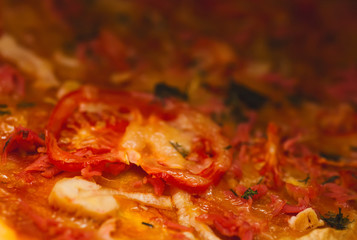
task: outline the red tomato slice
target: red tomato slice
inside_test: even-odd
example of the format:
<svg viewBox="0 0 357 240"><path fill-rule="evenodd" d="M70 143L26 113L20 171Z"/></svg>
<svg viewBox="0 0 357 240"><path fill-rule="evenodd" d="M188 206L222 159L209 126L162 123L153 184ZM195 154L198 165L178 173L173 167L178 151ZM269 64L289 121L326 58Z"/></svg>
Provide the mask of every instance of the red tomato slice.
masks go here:
<svg viewBox="0 0 357 240"><path fill-rule="evenodd" d="M172 99L168 100L157 99L151 94L132 92L104 90L91 87L84 87L76 91L68 94L59 101L50 118L46 133L46 140L47 152L52 163L61 170L70 171L79 171L88 166L97 171L102 171L108 163L121 163L138 165L149 174L164 180L168 183L192 192L203 191L210 185L217 182L231 164L232 152L225 147L230 144L221 134L218 126L206 117L182 103Z"/></svg>

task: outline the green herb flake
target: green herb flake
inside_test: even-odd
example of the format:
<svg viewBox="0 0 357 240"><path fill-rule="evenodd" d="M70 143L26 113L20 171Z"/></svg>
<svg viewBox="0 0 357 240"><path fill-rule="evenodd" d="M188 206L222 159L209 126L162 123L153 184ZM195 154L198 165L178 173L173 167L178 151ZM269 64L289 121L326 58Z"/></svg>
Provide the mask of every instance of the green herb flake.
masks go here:
<svg viewBox="0 0 357 240"><path fill-rule="evenodd" d="M337 180L339 177L340 179L340 177L336 175L337 176L333 176L329 178L321 184L323 185L328 183L332 183L336 181L334 180Z"/></svg>
<svg viewBox="0 0 357 240"><path fill-rule="evenodd" d="M261 184L263 182L264 178L265 177L261 177L257 183L257 185Z"/></svg>
<svg viewBox="0 0 357 240"><path fill-rule="evenodd" d="M180 153L184 158L188 156L189 152L188 154L188 151L183 148L183 146L176 142L170 141L170 144L174 147L176 151Z"/></svg>
<svg viewBox="0 0 357 240"><path fill-rule="evenodd" d="M230 189L231 192L237 197L238 197L238 194L232 189Z"/></svg>
<svg viewBox="0 0 357 240"><path fill-rule="evenodd" d="M5 151L8 145L12 139L12 137L8 137L10 138L5 142L3 149L3 153Z"/></svg>
<svg viewBox="0 0 357 240"><path fill-rule="evenodd" d="M257 190L253 190L250 188L248 188L241 197L242 198L246 199L247 200L257 194L258 194L258 191Z"/></svg>
<svg viewBox="0 0 357 240"><path fill-rule="evenodd" d="M350 150L356 152L357 152L357 146L350 146Z"/></svg>
<svg viewBox="0 0 357 240"><path fill-rule="evenodd" d="M12 113L8 110L0 110L0 116L9 115Z"/></svg>
<svg viewBox="0 0 357 240"><path fill-rule="evenodd" d="M35 106L35 103L31 102L21 102L16 105L18 109L19 108L30 108Z"/></svg>
<svg viewBox="0 0 357 240"><path fill-rule="evenodd" d="M232 148L232 146L230 145L227 146L223 149L228 150Z"/></svg>
<svg viewBox="0 0 357 240"><path fill-rule="evenodd" d="M269 99L264 95L242 84L231 81L231 82L228 88L227 97L225 101L226 105L230 106L240 104L242 104L251 109L255 109L256 110L261 108Z"/></svg>
<svg viewBox="0 0 357 240"><path fill-rule="evenodd" d="M7 108L9 106L6 104L0 104L0 108Z"/></svg>
<svg viewBox="0 0 357 240"><path fill-rule="evenodd" d="M154 225L151 224L146 222L142 222L142 224L147 226L151 228L154 228Z"/></svg>
<svg viewBox="0 0 357 240"><path fill-rule="evenodd" d="M305 179L299 180L297 181L305 184L307 184L310 179L310 175L308 175Z"/></svg>
<svg viewBox="0 0 357 240"><path fill-rule="evenodd" d="M339 161L341 157L340 155L327 153L320 152L320 156L324 158L329 161L337 162Z"/></svg>
<svg viewBox="0 0 357 240"><path fill-rule="evenodd" d="M343 230L347 228L347 225L351 223L352 221L349 220L348 215L345 217L343 217L343 215L341 212L341 208L339 208L339 212L340 213L336 214L329 212L324 216L321 216L322 220L329 226L338 230Z"/></svg>
<svg viewBox="0 0 357 240"><path fill-rule="evenodd" d="M188 98L187 94L183 92L181 92L178 88L171 86L168 85L164 83L158 83L155 87L154 92L155 96L162 99L165 98L173 97L178 98L183 100L187 100Z"/></svg>

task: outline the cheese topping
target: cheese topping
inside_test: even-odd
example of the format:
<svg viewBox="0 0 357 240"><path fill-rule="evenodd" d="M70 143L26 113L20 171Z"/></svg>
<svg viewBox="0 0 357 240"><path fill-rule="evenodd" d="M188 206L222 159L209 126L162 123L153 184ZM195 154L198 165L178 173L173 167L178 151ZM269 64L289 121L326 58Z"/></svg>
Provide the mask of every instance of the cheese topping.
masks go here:
<svg viewBox="0 0 357 240"><path fill-rule="evenodd" d="M320 219L318 219L318 217L315 211L311 208L307 208L299 213L295 216L291 217L288 222L290 227L291 228L298 231L304 231L314 229L318 227L324 226L324 222Z"/></svg>
<svg viewBox="0 0 357 240"><path fill-rule="evenodd" d="M122 148L125 148L128 152L133 151L143 153L144 157L146 157L145 161L149 160L149 158L155 158L159 164L176 169L184 169L187 162L181 153L175 147L175 145L179 145L185 152L189 152L191 149L191 142L192 136L171 126L166 123L155 118L151 117L147 122L141 123L138 121L134 121L128 126L120 144ZM142 158L141 160L135 160L137 165L141 165Z"/></svg>
<svg viewBox="0 0 357 240"><path fill-rule="evenodd" d="M68 212L74 212L82 216L89 216L95 218L104 218L110 215L119 208L119 206L116 201L114 197L106 192L101 186L93 182L88 181L83 179L79 177L76 177L71 179L67 178L62 179L56 183L51 192L49 196L49 202L50 204Z"/></svg>

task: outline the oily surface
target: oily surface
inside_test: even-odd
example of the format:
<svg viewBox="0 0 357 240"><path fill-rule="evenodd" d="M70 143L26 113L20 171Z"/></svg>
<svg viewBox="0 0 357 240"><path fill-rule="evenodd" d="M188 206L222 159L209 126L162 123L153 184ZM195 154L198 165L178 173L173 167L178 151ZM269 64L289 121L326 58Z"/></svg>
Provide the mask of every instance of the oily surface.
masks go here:
<svg viewBox="0 0 357 240"><path fill-rule="evenodd" d="M0 130L2 153L0 172L0 233L10 239L12 228L19 239L238 239L340 239L352 238L356 233L355 225L357 164L356 62L357 54L356 40L357 8L354 1L291 1L276 1L269 3L237 1L181 1L175 4L157 0L128 2L111 0L91 1L19 1L1 0L0 5ZM78 176L105 189L99 194L113 195L119 207L112 215L97 218L88 216L84 210L75 210L49 203L48 198L55 184L61 179ZM288 220L310 207L324 226L295 230ZM147 202L153 199L169 199L170 207ZM90 198L100 192L89 192Z"/></svg>

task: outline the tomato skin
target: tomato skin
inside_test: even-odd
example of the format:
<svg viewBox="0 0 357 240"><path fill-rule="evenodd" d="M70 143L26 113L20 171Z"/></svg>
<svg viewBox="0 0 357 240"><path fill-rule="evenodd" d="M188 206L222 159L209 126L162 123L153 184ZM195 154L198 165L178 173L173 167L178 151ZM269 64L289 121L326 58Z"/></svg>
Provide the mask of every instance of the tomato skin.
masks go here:
<svg viewBox="0 0 357 240"><path fill-rule="evenodd" d="M61 149L58 145L56 140L53 135L46 131L46 139L47 153L49 157L51 163L61 170L68 171L79 171L89 165L98 167L101 166L104 168L105 162L106 164L105 158L101 158L97 156L86 158L81 157L65 151Z"/></svg>
<svg viewBox="0 0 357 240"><path fill-rule="evenodd" d="M27 129L23 127L17 127L14 132L9 137L5 143L3 149L1 159L2 162L5 162L7 159L7 154L15 149L20 147L21 148L25 150L29 150L33 151L37 150L33 147L37 147L42 146L45 144L44 140L39 137L36 133L29 129Z"/></svg>
<svg viewBox="0 0 357 240"><path fill-rule="evenodd" d="M220 134L220 128L210 120L189 107L185 104L172 99L157 99L151 94L132 92L105 90L89 87L84 87L68 94L60 100L51 115L46 132L46 139L47 153L51 163L61 170L70 171L80 171L85 168L88 167L97 171L105 171L105 167L108 163L113 164L136 164L153 177L161 179L168 183L190 192L203 192L212 184L216 184L230 166L232 157L232 151L225 148L230 143ZM127 154L123 149L110 146L108 148L98 149L84 148L71 151L65 151L58 145L57 141L66 122L79 107L82 103L97 103L109 106L115 111L126 114L137 111L145 119L154 116L163 121L172 121L176 119L179 114L185 115L192 126L193 131L200 136L200 142L193 150L199 158L197 162L198 170L190 172L189 166L197 163L192 160L186 169L172 169L159 164L146 161L134 161L134 159L125 159ZM113 122L107 123L106 128L113 132L120 133L118 143L120 140L120 134L124 134L128 125L130 125L130 121L117 119ZM207 164L203 164L200 159L211 161ZM91 154L79 154L87 151Z"/></svg>

